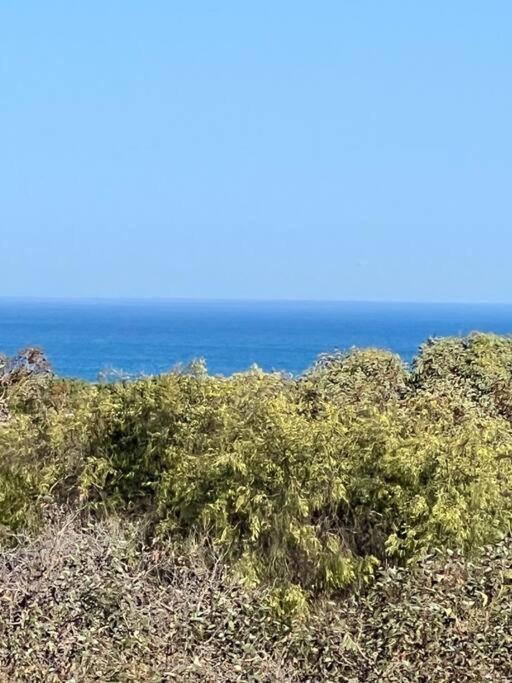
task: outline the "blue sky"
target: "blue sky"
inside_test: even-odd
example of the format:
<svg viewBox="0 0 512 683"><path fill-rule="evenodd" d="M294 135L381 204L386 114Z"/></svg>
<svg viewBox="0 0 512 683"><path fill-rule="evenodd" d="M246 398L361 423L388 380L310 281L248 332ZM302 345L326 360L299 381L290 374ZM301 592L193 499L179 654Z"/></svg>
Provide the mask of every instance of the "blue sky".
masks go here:
<svg viewBox="0 0 512 683"><path fill-rule="evenodd" d="M82 2L27 0L0 4L0 296L54 296L263 298L438 301L512 301L512 130L512 2L480 2L326 1L195 2L115 0Z"/></svg>

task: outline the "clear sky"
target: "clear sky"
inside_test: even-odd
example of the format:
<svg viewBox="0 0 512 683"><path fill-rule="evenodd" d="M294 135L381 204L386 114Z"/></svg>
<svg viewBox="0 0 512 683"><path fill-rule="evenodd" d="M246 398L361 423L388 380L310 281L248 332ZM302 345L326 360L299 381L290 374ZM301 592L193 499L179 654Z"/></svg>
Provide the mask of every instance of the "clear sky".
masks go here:
<svg viewBox="0 0 512 683"><path fill-rule="evenodd" d="M512 3L508 0L433 0L426 2L343 0L176 1L168 0L46 0L0 2L0 296L88 296L463 301L512 301Z"/></svg>

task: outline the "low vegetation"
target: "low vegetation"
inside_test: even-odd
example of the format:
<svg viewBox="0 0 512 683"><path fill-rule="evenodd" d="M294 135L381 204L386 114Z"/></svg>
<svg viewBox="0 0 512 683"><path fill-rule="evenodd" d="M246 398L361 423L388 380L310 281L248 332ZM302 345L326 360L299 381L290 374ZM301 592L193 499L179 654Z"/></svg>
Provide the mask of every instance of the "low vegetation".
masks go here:
<svg viewBox="0 0 512 683"><path fill-rule="evenodd" d="M309 371L296 378L255 369L226 378L211 376L201 362L162 376L93 384L54 377L41 351L26 350L13 359L0 358L0 501L2 666L8 680L162 680L512 681L511 574L512 464L512 338L475 334L468 337L427 341L410 368L391 352L358 350L321 356Z"/></svg>
<svg viewBox="0 0 512 683"><path fill-rule="evenodd" d="M36 538L0 555L0 680L49 683L64 681L158 683L165 681L230 682L279 682L302 683L306 681L369 683L416 681L424 683L509 682L511 678L512 546L503 542L483 550L473 562L457 554L428 556L410 568L378 567L372 584L336 599L321 597L311 606L307 619L287 621L279 619L272 608L273 590L267 584L249 590L233 579L222 555L213 560L206 539L189 545L185 554L144 546L142 526L110 519L98 524L55 513Z"/></svg>

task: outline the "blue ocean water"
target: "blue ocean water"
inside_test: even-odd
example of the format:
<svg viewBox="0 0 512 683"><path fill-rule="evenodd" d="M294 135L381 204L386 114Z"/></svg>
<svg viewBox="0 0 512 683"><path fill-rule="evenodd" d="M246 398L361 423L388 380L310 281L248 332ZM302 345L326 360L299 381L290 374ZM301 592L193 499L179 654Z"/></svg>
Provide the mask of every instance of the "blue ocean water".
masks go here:
<svg viewBox="0 0 512 683"><path fill-rule="evenodd" d="M95 380L100 372L113 368L130 374L163 372L179 364L203 356L211 373L229 374L246 369L254 363L267 370L277 369L299 374L310 365L319 353L356 346L362 347L373 346L393 350L410 362L421 343L430 336L461 335L476 330L506 334L512 332L512 305L399 304L395 303L174 301L124 301L90 300L76 301L0 299L0 351L10 355L23 346L34 345L44 348L58 374Z"/></svg>

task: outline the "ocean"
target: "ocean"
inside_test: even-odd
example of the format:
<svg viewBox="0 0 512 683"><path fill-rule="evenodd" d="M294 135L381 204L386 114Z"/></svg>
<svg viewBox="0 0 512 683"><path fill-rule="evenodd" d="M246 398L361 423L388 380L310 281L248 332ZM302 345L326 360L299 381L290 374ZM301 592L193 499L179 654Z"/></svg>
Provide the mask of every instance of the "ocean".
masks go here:
<svg viewBox="0 0 512 683"><path fill-rule="evenodd" d="M266 370L281 370L296 374L301 373L312 364L319 353L354 347L377 347L394 351L410 363L421 343L431 336L463 335L475 330L505 334L512 333L512 305L369 303L277 301L273 302L150 300L28 300L0 299L0 352L11 354L25 346L39 346L45 350L58 374L96 381L101 372L115 370L131 375L160 373L195 359L204 358L211 373L228 375L248 368L255 363Z"/></svg>

